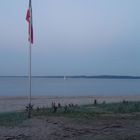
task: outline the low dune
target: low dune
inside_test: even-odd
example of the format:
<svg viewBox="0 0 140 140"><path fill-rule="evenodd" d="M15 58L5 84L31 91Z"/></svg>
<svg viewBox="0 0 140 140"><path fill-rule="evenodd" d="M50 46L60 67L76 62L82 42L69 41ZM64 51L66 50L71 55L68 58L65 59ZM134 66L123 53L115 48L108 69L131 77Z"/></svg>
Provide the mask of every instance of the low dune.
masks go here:
<svg viewBox="0 0 140 140"><path fill-rule="evenodd" d="M119 102L124 100L131 101L140 101L140 97L139 95L135 95L133 96L80 96L66 97L62 96L64 97L57 96L59 97L51 96L53 97L47 96L33 96L32 99L32 103L34 106L35 107L50 107L52 103L53 102L57 103L55 104L61 103L61 105L67 105L72 103L73 104L81 105L86 104L93 104L95 99L100 103L104 102L108 103L115 102ZM1 96L0 99L0 112L18 111L24 110L26 105L28 104L28 97L22 96L24 97L16 96L12 97L8 96Z"/></svg>

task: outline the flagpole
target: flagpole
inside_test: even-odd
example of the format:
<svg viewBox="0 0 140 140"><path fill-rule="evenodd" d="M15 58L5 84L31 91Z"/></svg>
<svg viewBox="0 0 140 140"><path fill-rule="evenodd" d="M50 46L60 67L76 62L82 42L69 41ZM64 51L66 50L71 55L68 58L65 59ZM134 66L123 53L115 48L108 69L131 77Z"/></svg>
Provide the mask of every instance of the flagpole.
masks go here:
<svg viewBox="0 0 140 140"><path fill-rule="evenodd" d="M30 82L29 80L30 84L30 95L29 93L30 97L29 103L31 104L31 99L32 89L31 91L32 83L32 53L31 42L29 47L30 51L30 69L29 78Z"/></svg>
<svg viewBox="0 0 140 140"><path fill-rule="evenodd" d="M31 0L30 0L29 5L30 19L29 26L30 26L29 30L30 28L29 35L29 76L28 74L29 78L29 99L28 114L28 118L31 118L32 102L31 103L32 92L32 40L31 36L32 32L31 34L32 30L32 11L31 7L32 9L31 4Z"/></svg>
<svg viewBox="0 0 140 140"><path fill-rule="evenodd" d="M31 41L29 43L29 72L28 76L29 82L29 100L28 113L28 118L32 117L31 116L31 103L32 89L32 62L31 64L32 60L32 54Z"/></svg>
<svg viewBox="0 0 140 140"><path fill-rule="evenodd" d="M32 93L32 50L33 36L33 30L32 15L32 5L31 0L29 0L29 7L27 11L26 18L27 23L28 21L29 30L28 28L29 36L28 40L29 42L29 60L28 64L29 62L28 66L28 70L29 68L28 73L29 87L28 91L29 93L28 97L29 103L27 107L28 111L28 118L31 118L31 114L32 108L33 107L32 104L32 99L31 101Z"/></svg>

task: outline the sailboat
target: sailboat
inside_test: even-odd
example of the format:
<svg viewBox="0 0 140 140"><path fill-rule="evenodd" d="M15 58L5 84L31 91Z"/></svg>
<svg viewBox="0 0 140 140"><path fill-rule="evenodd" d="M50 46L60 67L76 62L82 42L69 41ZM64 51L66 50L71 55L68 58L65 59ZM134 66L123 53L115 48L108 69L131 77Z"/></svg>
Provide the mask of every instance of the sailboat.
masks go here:
<svg viewBox="0 0 140 140"><path fill-rule="evenodd" d="M64 80L66 80L66 76L64 76Z"/></svg>

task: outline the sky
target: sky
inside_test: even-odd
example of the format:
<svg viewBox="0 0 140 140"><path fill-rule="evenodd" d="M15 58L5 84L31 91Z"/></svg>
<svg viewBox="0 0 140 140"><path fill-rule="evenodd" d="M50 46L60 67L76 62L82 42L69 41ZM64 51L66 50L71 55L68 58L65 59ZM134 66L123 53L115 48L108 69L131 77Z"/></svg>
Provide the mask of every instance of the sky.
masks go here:
<svg viewBox="0 0 140 140"><path fill-rule="evenodd" d="M35 75L129 75L140 76L140 4L140 0L32 0L33 12L34 39L34 43L32 47L32 74ZM0 76L11 76L28 75L28 51L29 47L28 36L28 25L25 19L28 6L28 0L2 0L0 6Z"/></svg>

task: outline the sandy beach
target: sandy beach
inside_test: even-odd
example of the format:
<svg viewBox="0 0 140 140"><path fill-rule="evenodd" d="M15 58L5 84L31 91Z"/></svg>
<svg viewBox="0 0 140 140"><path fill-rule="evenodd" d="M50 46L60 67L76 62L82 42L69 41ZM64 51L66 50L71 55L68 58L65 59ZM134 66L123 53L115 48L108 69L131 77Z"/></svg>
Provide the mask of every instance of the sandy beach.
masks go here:
<svg viewBox="0 0 140 140"><path fill-rule="evenodd" d="M105 119L82 120L76 120L71 118L57 117L47 117L34 118L26 121L22 124L18 126L14 127L0 127L0 140L94 140L139 140L140 136L139 129L140 131L140 120L138 119L131 119L131 114L129 119L128 120L128 116L122 116L122 118L117 116L115 118Z"/></svg>
<svg viewBox="0 0 140 140"><path fill-rule="evenodd" d="M53 102L57 103L55 104L61 103L61 105L67 105L72 103L74 104L81 105L86 104L90 104L94 103L95 98L99 103L101 103L105 101L107 103L116 102L120 102L124 100L131 101L140 101L140 95L134 96L82 96L64 97L60 97L54 96L56 97L44 96L33 96L32 99L32 103L36 109L36 107L50 107L52 103ZM22 97L18 96L11 97L9 96L1 96L0 99L0 112L18 111L24 110L26 105L28 104L28 97L20 96Z"/></svg>
<svg viewBox="0 0 140 140"><path fill-rule="evenodd" d="M103 112L105 111L100 112L100 109L96 106L92 105L91 107L86 106L84 107L88 109L92 109L92 115L90 115L91 111L87 112L87 116L81 118L82 114L77 118L75 113L74 117L70 117L70 113L68 116L65 116L65 113L60 116L57 114L53 113L52 116L48 114L40 115L37 116L33 115L31 119L26 119L22 122L16 125L7 126L2 124L0 127L0 140L94 140L140 140L140 112L127 113ZM113 97L109 96L107 97L103 96L99 96L71 97L47 97L42 96L38 97L33 97L32 102L36 108L37 106L44 107L50 107L52 102L59 103L63 105L69 104L71 103L80 105L85 104L92 104L95 98L99 103L105 102L108 103L119 102L123 100L132 101L140 101L140 96L119 96ZM28 98L24 97L0 97L1 112L16 111L20 111L25 109L25 106L28 102ZM11 122L4 118L7 124ZM77 109L81 107L79 106ZM88 118L88 116L92 116ZM20 113L22 112L15 112ZM126 105L127 107L127 102Z"/></svg>

